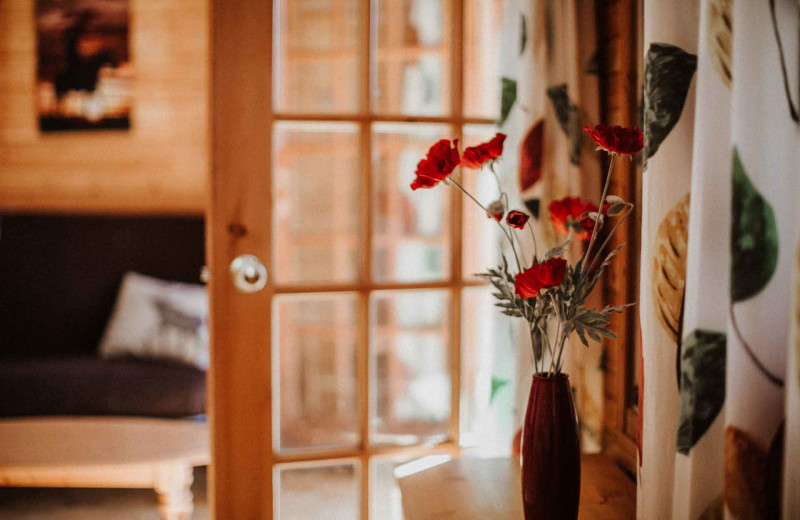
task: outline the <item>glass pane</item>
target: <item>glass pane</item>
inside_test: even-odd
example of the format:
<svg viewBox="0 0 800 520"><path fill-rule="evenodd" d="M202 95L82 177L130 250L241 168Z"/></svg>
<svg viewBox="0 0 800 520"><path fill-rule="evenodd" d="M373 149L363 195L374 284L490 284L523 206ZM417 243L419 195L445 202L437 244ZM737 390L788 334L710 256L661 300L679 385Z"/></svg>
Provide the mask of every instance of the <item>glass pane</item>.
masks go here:
<svg viewBox="0 0 800 520"><path fill-rule="evenodd" d="M499 71L503 8L503 0L464 0L464 60L463 64L464 92L464 114L469 117L484 117L494 119L498 118L500 113L500 76Z"/></svg>
<svg viewBox="0 0 800 520"><path fill-rule="evenodd" d="M275 410L276 446L279 451L318 448L352 447L359 444L359 433L356 356L359 334L358 296L353 294L326 294L322 295L297 295L276 297L275 308L276 365L280 368L274 391L280 406Z"/></svg>
<svg viewBox="0 0 800 520"><path fill-rule="evenodd" d="M411 115L442 115L449 111L449 97L450 37L448 24L451 0L377 0L377 84L373 94L373 109L380 113Z"/></svg>
<svg viewBox="0 0 800 520"><path fill-rule="evenodd" d="M280 520L310 520L355 519L360 518L360 467L357 461L342 463L338 461L334 464L328 463L321 465L302 467L295 465L277 467L275 501L276 517Z"/></svg>
<svg viewBox="0 0 800 520"><path fill-rule="evenodd" d="M500 247L505 239L503 233L494 221L486 216L482 209L466 197L464 197L462 223L463 231L462 254L464 279L477 279L472 275L484 271L488 268L497 266L500 262ZM485 206L498 198L499 193L497 180L487 167L480 171L470 169L462 169L462 179L464 187L471 193ZM465 125L463 135L464 147L473 146L489 140L496 134L497 128L493 125ZM501 168L495 168L505 190L511 194L516 186L511 185L502 178Z"/></svg>
<svg viewBox="0 0 800 520"><path fill-rule="evenodd" d="M274 225L274 273L278 283L290 283L351 282L357 280L360 257L360 196L361 176L358 158L359 150L358 126L352 124L332 123L284 123L276 124L274 135Z"/></svg>
<svg viewBox="0 0 800 520"><path fill-rule="evenodd" d="M371 461L369 515L371 520L404 520L402 504L402 496L394 472L395 467L406 462L408 460L385 457L374 457Z"/></svg>
<svg viewBox="0 0 800 520"><path fill-rule="evenodd" d="M417 291L380 292L373 294L370 304L371 348L371 374L374 389L371 400L371 419L372 439L375 444L411 444L443 441L448 435L451 409L450 344L450 297L447 291Z"/></svg>
<svg viewBox="0 0 800 520"><path fill-rule="evenodd" d="M481 456L509 456L514 430L512 378L514 374L515 349L513 320L501 314L495 305L491 286L464 288L462 296L460 428L462 446L478 447L477 454ZM522 346L529 350L529 343Z"/></svg>
<svg viewBox="0 0 800 520"><path fill-rule="evenodd" d="M276 110L280 112L311 113L353 113L359 111L362 41L361 2L367 0L282 0L276 3L277 9L275 38L274 99Z"/></svg>
<svg viewBox="0 0 800 520"><path fill-rule="evenodd" d="M406 455L373 457L371 461L370 488L370 509L369 514L370 520L403 520L402 496L397 480L419 472L424 471L449 461L452 457L446 454L432 454L419 457L414 457Z"/></svg>
<svg viewBox="0 0 800 520"><path fill-rule="evenodd" d="M434 142L450 135L448 127L440 125L376 124L373 128L373 218L374 225L372 274L374 279L381 282L394 281L406 282L440 280L447 278L450 273L450 188L444 185L429 189L419 189L412 192L410 187L417 164Z"/></svg>

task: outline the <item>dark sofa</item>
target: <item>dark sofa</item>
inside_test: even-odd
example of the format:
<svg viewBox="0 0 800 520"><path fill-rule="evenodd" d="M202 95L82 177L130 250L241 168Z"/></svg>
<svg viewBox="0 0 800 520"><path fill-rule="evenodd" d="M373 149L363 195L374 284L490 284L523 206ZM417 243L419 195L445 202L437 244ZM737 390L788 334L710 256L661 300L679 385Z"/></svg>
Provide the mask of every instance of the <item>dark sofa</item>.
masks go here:
<svg viewBox="0 0 800 520"><path fill-rule="evenodd" d="M119 217L5 214L0 221L0 417L48 415L117 415L163 417L187 417L205 413L205 372L194 367L167 361L129 358L101 359L97 354L97 348L113 306L123 274L128 270L167 280L199 283L199 274L204 262L204 228L202 218L164 217Z"/></svg>

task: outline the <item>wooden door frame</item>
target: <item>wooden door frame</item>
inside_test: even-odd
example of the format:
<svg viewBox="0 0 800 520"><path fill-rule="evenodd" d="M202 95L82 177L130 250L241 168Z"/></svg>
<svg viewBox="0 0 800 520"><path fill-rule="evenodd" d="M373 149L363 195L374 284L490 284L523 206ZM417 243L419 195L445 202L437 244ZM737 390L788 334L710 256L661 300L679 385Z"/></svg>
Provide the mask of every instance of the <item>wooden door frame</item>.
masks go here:
<svg viewBox="0 0 800 520"><path fill-rule="evenodd" d="M269 286L258 293L244 294L236 291L228 275L229 263L240 254L255 254L267 266L271 251L269 198L272 109L270 57L272 52L272 0L212 0L210 5L211 79L211 169L209 209L207 220L207 256L212 274L209 286L211 306L210 313L211 361L208 377L210 418L212 437L212 464L210 470L210 507L213 519L271 520L273 514L271 384L271 296ZM263 223L248 229L250 222Z"/></svg>
<svg viewBox="0 0 800 520"><path fill-rule="evenodd" d="M602 120L610 125L633 126L638 125L638 79L641 56L638 50L638 18L641 14L638 0L622 0L614 2L598 2L598 48L602 57L601 78ZM603 341L604 363L604 388L603 445L605 453L632 474L636 475L637 457L636 441L638 418L633 381L636 345L639 340L638 306L634 306L622 314L613 316L611 329L618 331L619 341L607 340ZM612 239L609 249L625 244L625 249L610 266L604 279L604 304L615 306L638 301L641 209L637 207L634 217L621 226ZM616 171L610 182L609 191L635 202L641 187L637 168L632 161L623 160L615 163Z"/></svg>

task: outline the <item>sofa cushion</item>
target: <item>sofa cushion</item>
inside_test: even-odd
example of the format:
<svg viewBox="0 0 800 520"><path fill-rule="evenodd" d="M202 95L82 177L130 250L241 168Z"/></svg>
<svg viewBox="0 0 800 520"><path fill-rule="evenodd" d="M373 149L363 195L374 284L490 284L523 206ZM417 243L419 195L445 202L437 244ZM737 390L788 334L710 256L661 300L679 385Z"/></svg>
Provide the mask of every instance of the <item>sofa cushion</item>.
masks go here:
<svg viewBox="0 0 800 520"><path fill-rule="evenodd" d="M107 415L165 417L184 417L205 413L205 373L197 368L178 363L130 358L102 359L95 357L57 358L10 360L0 362L0 417L60 415Z"/></svg>
<svg viewBox="0 0 800 520"><path fill-rule="evenodd" d="M208 369L209 354L207 326L208 302L206 286L165 281L128 271L124 276L113 312L100 345L99 352L101 357L110 358L128 355L137 357L167 359L187 363L202 369Z"/></svg>

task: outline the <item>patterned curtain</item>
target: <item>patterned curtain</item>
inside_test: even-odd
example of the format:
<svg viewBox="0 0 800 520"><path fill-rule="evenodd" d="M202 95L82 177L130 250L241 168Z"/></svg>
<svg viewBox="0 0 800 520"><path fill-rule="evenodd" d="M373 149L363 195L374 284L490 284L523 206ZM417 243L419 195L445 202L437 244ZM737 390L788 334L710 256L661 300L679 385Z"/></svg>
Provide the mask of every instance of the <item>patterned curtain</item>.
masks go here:
<svg viewBox="0 0 800 520"><path fill-rule="evenodd" d="M799 59L800 7L795 0L682 0L673 2L645 1L645 45L644 124L646 136L643 200L642 257L640 307L643 341L643 385L638 507L639 519L772 519L783 518L800 518L800 430L800 389L798 306L792 307L792 293L797 294L800 193Z"/></svg>
<svg viewBox="0 0 800 520"><path fill-rule="evenodd" d="M553 246L557 239L549 222L548 205L552 201L572 194L599 200L601 172L600 154L594 153L594 147L582 131L583 126L599 124L599 95L595 53L596 43L594 2L589 0L507 0L505 7L504 49L501 130L508 134L505 157L499 168L507 186L516 186L518 200L511 203L533 215L540 248ZM602 424L602 380L600 347L587 349L578 343L569 349L568 370L573 384L583 432L584 450L599 450ZM515 385L517 426L521 425L526 406L533 368L530 342L523 324L519 324L517 374ZM527 234L521 234L524 241L530 240ZM532 248L532 244L526 241L524 248Z"/></svg>
<svg viewBox="0 0 800 520"><path fill-rule="evenodd" d="M680 380L677 369L683 335L684 299L688 237L689 209L694 126L695 86L694 78L697 62L697 2L693 0L678 0L671 2L652 0L645 3L645 30L644 115L645 147L643 151L644 168L642 186L642 251L639 306L642 336L642 353L643 385L640 411L642 415L641 450L638 480L638 517L655 520L672 518L672 487L664 483L671 483L675 466L675 449L677 440Z"/></svg>

